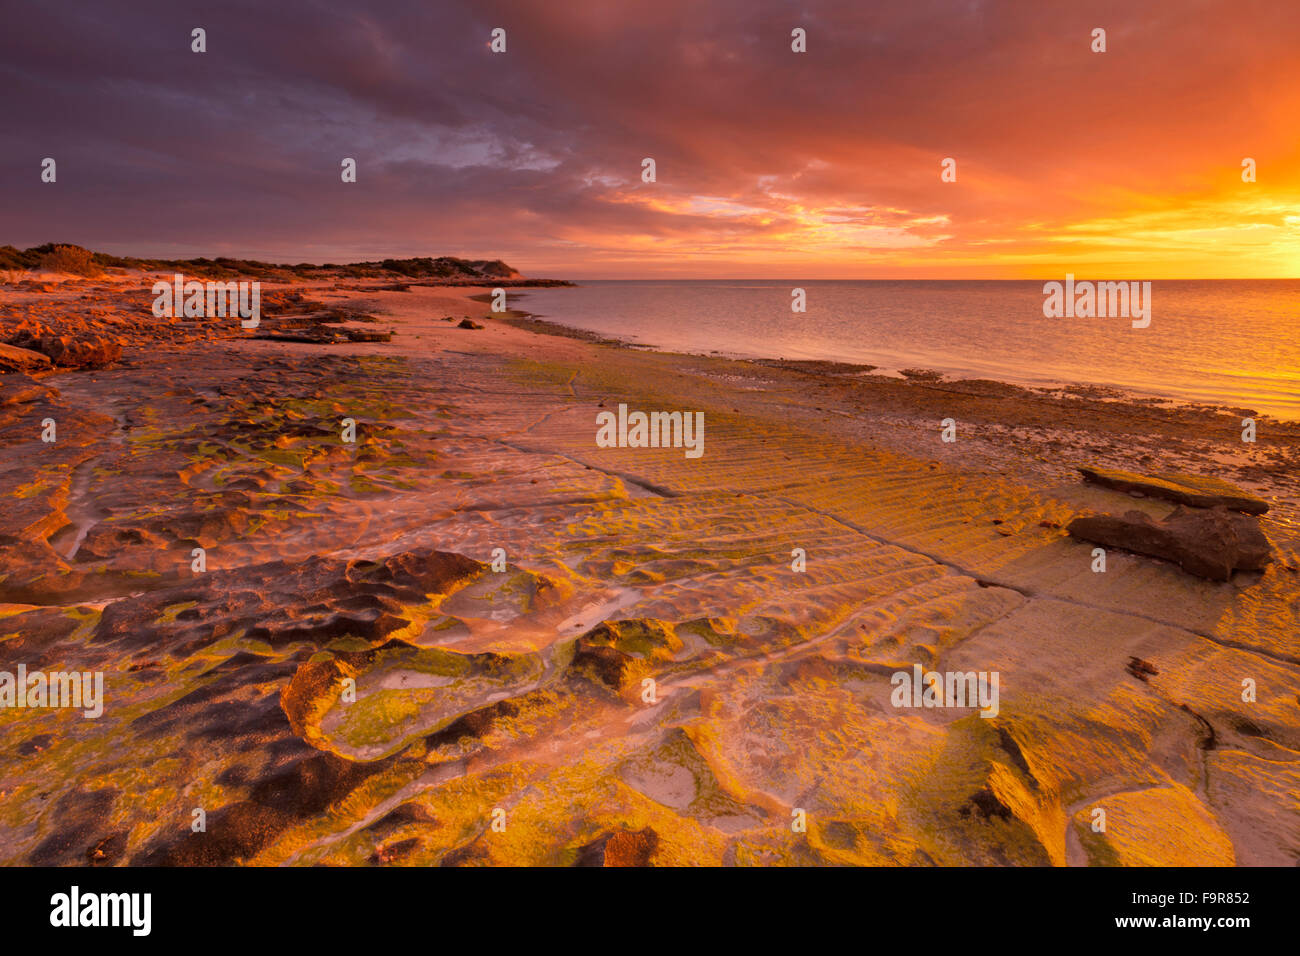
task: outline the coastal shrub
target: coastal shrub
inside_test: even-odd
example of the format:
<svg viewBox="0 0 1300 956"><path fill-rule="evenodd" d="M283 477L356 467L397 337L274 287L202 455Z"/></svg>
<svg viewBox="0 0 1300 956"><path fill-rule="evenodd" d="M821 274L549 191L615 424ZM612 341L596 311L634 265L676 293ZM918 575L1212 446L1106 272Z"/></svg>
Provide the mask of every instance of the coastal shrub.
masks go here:
<svg viewBox="0 0 1300 956"><path fill-rule="evenodd" d="M80 247L71 245L55 245L52 249L43 255L40 261L41 270L87 276L99 275L100 270L94 262L90 251Z"/></svg>
<svg viewBox="0 0 1300 956"><path fill-rule="evenodd" d="M29 263L26 255L11 245L0 246L0 269L24 269L29 268Z"/></svg>

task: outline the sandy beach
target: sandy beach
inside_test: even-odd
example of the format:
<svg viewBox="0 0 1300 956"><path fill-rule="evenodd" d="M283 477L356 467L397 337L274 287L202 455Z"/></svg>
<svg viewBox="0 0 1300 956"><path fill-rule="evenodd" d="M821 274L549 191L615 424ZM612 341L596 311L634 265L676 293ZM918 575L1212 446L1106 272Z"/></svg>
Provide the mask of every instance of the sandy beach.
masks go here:
<svg viewBox="0 0 1300 956"><path fill-rule="evenodd" d="M261 329L218 319L150 319L152 275L28 283L3 291L3 326L108 337L122 354L98 368L18 368L0 376L0 652L5 670L104 672L103 715L55 708L0 715L6 771L0 802L0 862L44 864L472 865L477 864L1296 865L1300 856L1300 425L1259 418L1257 442L1241 442L1243 409L1158 406L1101 389L1031 390L987 381L905 380L827 363L737 361L629 348L488 309L489 289L355 280L265 287ZM1065 531L1084 512L1168 515L1175 505L1081 481L1080 466L1220 477L1269 504L1257 523L1273 549L1269 566L1213 582L1165 561L1111 548L1099 573L1091 546ZM599 446L598 415L626 409L703 414L702 450ZM922 671L998 674L997 709L896 706L895 674ZM390 340L328 343L258 339L320 309L336 310L330 329L393 333Z"/></svg>

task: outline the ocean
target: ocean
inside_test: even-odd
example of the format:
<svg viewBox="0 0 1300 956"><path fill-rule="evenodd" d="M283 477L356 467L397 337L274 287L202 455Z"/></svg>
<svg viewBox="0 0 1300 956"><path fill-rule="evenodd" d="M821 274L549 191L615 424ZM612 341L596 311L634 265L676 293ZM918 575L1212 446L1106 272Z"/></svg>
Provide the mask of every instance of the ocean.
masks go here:
<svg viewBox="0 0 1300 956"><path fill-rule="evenodd" d="M932 369L955 377L984 378L1030 386L1093 385L1112 387L1136 395L1247 408L1282 419L1300 420L1300 280L1152 280L1150 326L1135 329L1130 318L1045 318L1043 280L974 281L954 280L590 280L573 287L512 291L510 302L547 320L664 350L745 358L817 359L876 365L883 374L906 368ZM792 289L805 289L807 312L792 312Z"/></svg>

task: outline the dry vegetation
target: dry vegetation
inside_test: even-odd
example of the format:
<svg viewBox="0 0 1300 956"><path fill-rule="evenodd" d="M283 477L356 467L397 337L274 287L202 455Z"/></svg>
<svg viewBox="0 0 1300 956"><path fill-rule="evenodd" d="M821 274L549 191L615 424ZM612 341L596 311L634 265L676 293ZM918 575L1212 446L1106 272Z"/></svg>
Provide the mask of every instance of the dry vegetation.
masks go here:
<svg viewBox="0 0 1300 956"><path fill-rule="evenodd" d="M41 257L39 265L41 270L85 276L98 276L102 271L95 262L91 252L81 247L69 245L56 245Z"/></svg>

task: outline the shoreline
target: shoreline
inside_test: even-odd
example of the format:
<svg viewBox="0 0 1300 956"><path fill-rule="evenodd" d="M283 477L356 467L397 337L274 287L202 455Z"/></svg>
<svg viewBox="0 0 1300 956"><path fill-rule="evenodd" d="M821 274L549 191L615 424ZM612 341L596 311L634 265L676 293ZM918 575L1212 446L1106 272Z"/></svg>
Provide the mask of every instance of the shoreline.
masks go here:
<svg viewBox="0 0 1300 956"><path fill-rule="evenodd" d="M1010 427L1041 423L1024 415L1018 406L1024 402L1057 410L1064 418L1058 425L1069 428L1071 415L1079 414L1083 430L1110 417L1138 422L1156 439L1169 428L1200 426L1219 433L1219 441L1205 444L1215 446L1200 468L1214 470L1226 459L1249 457L1250 449L1238 449L1231 438L1234 429L1239 442L1242 415L1252 417L1291 450L1283 460L1261 470L1257 462L1237 470L1236 480L1251 486L1257 492L1268 493L1275 479L1285 479L1297 460L1295 451L1300 435L1300 422L1211 402L1180 402L1113 387L1072 384L1045 387L981 378L932 377L922 370L917 374L877 374L877 366L813 359L753 358L675 351L618 339L571 326L521 310L513 310L510 317L500 320L523 330L638 353L651 353L681 360L707 360L782 371L797 376L807 376L842 393L855 385L896 399L910 388L914 401L900 400L910 410L937 403L919 401L927 393L983 399L1001 409L1002 423ZM1111 466L1141 470L1140 456L1129 456L1127 461L1112 460ZM1300 503L1300 482L1288 482L1290 504Z"/></svg>
<svg viewBox="0 0 1300 956"><path fill-rule="evenodd" d="M681 356L711 357L801 371L829 370L838 366L842 370L834 374L856 374L890 380L939 384L988 383L1052 397L1072 395L1120 403L1149 405L1177 412L1223 412L1283 426L1300 426L1300 418L1283 418L1218 401L1182 399L1166 394L1141 390L1132 386L1113 386L1051 379L1017 381L1006 378L967 377L958 371L927 368L898 368L826 359L798 359L779 356L749 356L738 353L711 352L685 352L605 335L524 310L511 310L523 313L511 324L540 333L573 338L593 343Z"/></svg>
<svg viewBox="0 0 1300 956"><path fill-rule="evenodd" d="M874 366L857 359L846 360L840 355L790 357L781 355L735 352L723 350L685 351L652 343L639 342L610 333L599 332L565 324L562 313L534 313L525 309L538 331L545 331L546 325L566 329L590 340L682 355L714 356L740 361L781 361L793 363L836 363L856 366L885 377L898 378L930 378L937 376L947 381L992 381L1035 392L1051 393L1070 392L1112 397L1118 400L1144 402L1176 409L1221 409L1260 420L1292 425L1300 425L1300 411L1291 416L1256 411L1247 404L1236 404L1224 399L1203 398L1182 394L1155 386L1145 387L1123 382L1099 383L1045 375L1020 375L1007 368L991 370L986 373L927 358L879 358ZM983 280L989 282L1020 283L1025 280ZM582 283L574 281L569 286L580 288ZM516 298L527 299L526 292Z"/></svg>

